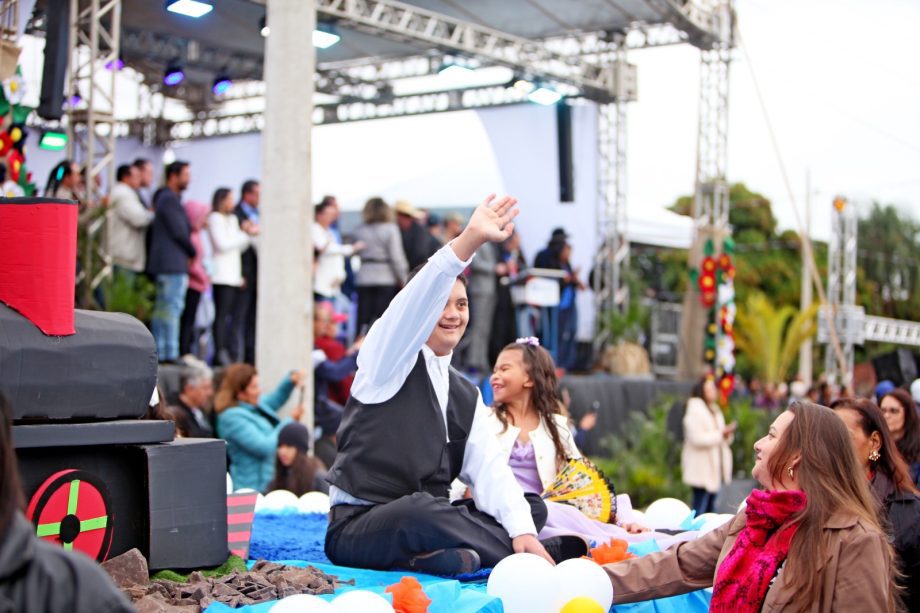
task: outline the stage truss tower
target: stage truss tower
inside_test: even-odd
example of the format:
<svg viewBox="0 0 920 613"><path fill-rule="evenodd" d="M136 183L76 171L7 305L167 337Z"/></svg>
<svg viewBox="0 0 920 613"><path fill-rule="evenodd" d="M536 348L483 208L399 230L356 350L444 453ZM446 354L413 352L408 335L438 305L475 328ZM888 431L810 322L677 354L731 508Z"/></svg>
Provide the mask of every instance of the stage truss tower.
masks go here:
<svg viewBox="0 0 920 613"><path fill-rule="evenodd" d="M68 156L86 168L85 185L85 205L90 208L99 204L103 189L109 189L114 185L116 132L114 118L117 65L120 55L121 13L121 0L71 0L70 10L69 69L67 93ZM89 210L85 215L85 237L82 254L83 268L77 282L84 281L84 305L91 302L93 292L111 273L111 260L106 247L106 214L92 215ZM87 105L72 103L77 92ZM101 187L97 187L97 178L101 179Z"/></svg>
<svg viewBox="0 0 920 613"><path fill-rule="evenodd" d="M597 253L595 257L593 284L597 329L594 339L594 349L597 354L611 338L609 319L614 313L623 313L627 308L629 297L629 288L625 276L629 263L629 245L626 233L626 187L627 103L635 98L635 72L631 70L626 60L626 49L622 35L615 41L616 49L612 60L617 78L617 96L613 102L598 105L597 135L598 151L598 190L596 204Z"/></svg>

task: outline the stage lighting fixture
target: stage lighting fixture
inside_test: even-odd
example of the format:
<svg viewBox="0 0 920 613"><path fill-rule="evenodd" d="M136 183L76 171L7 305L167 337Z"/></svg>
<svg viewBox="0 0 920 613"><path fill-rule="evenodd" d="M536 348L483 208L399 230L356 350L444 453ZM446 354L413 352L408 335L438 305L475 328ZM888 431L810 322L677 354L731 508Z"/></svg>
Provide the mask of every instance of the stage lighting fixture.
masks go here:
<svg viewBox="0 0 920 613"><path fill-rule="evenodd" d="M44 130L40 139L39 148L46 150L55 151L63 150L66 146L68 141L68 137L66 133L54 130Z"/></svg>
<svg viewBox="0 0 920 613"><path fill-rule="evenodd" d="M326 49L338 43L341 39L335 28L332 24L324 23L318 23L316 28L312 34L312 42L315 48ZM267 20L264 16L259 22L260 33L262 37L268 37L270 34L270 28L267 24Z"/></svg>
<svg viewBox="0 0 920 613"><path fill-rule="evenodd" d="M212 92L216 95L221 95L227 92L231 86L232 82L231 78L226 74L221 74L216 77L212 86Z"/></svg>
<svg viewBox="0 0 920 613"><path fill-rule="evenodd" d="M528 95L528 100L535 103L548 106L555 104L561 100L563 96L557 92L544 86L539 86Z"/></svg>
<svg viewBox="0 0 920 613"><path fill-rule="evenodd" d="M334 45L340 41L341 37L337 32L335 28L332 24L324 23L318 23L312 34L312 42L315 48L326 49Z"/></svg>
<svg viewBox="0 0 920 613"><path fill-rule="evenodd" d="M125 64L122 58L119 56L117 59L107 62L105 66L106 70L112 70L119 71L123 69Z"/></svg>
<svg viewBox="0 0 920 613"><path fill-rule="evenodd" d="M213 8L212 2L205 0L167 0L166 5L167 10L177 14L194 18L198 18L210 12Z"/></svg>
<svg viewBox="0 0 920 613"><path fill-rule="evenodd" d="M168 66L165 72L163 81L165 85L170 87L178 85L184 80L185 76L183 69L178 63L174 62Z"/></svg>

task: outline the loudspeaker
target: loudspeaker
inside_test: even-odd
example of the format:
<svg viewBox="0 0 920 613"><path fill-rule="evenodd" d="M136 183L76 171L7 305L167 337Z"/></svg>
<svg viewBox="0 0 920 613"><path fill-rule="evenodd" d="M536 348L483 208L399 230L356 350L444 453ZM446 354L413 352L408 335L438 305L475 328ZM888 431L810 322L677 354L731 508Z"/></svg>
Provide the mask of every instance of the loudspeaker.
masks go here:
<svg viewBox="0 0 920 613"><path fill-rule="evenodd" d="M873 358L872 362L878 381L888 380L899 386L907 385L917 377L918 371L915 356L909 349L899 347L896 351Z"/></svg>
<svg viewBox="0 0 920 613"><path fill-rule="evenodd" d="M65 81L69 60L68 54L69 46L70 0L48 0L46 6L46 38L40 100L37 112L40 117L51 120L57 120L62 117L65 98Z"/></svg>
<svg viewBox="0 0 920 613"><path fill-rule="evenodd" d="M558 152L560 202L574 202L574 178L572 144L572 131L571 108L564 100L556 105Z"/></svg>

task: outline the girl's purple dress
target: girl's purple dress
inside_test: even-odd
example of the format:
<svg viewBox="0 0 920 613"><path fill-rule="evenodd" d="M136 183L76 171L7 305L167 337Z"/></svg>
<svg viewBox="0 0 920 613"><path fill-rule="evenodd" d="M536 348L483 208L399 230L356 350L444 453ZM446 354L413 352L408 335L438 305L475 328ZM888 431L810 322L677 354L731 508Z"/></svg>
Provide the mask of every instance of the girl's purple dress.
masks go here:
<svg viewBox="0 0 920 613"><path fill-rule="evenodd" d="M603 523L589 518L580 512L576 507L562 503L547 501L548 519L542 530L538 533L538 538L543 539L560 535L577 534L591 541L592 547L608 542L614 538L633 542L641 541L660 536L653 532L632 535L619 526ZM519 440L515 440L509 460L509 465L525 493L542 494L543 488L537 468L535 453L531 442L523 443Z"/></svg>

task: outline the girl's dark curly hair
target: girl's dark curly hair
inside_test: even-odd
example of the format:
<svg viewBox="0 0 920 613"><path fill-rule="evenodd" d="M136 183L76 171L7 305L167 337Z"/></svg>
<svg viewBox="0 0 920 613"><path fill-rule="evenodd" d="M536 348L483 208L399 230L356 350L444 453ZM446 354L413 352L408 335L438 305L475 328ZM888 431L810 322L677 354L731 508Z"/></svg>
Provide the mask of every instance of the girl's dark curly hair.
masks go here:
<svg viewBox="0 0 920 613"><path fill-rule="evenodd" d="M555 371L555 365L551 356L545 349L535 344L517 342L506 345L501 352L514 350L521 352L525 369L533 384L531 391L531 398L532 406L537 412L550 435L555 447L557 460L557 466L561 467L568 460L554 415L561 414L557 397L557 389L558 383ZM496 403L494 407L496 415L506 431L509 423L509 415L506 406L502 403Z"/></svg>

